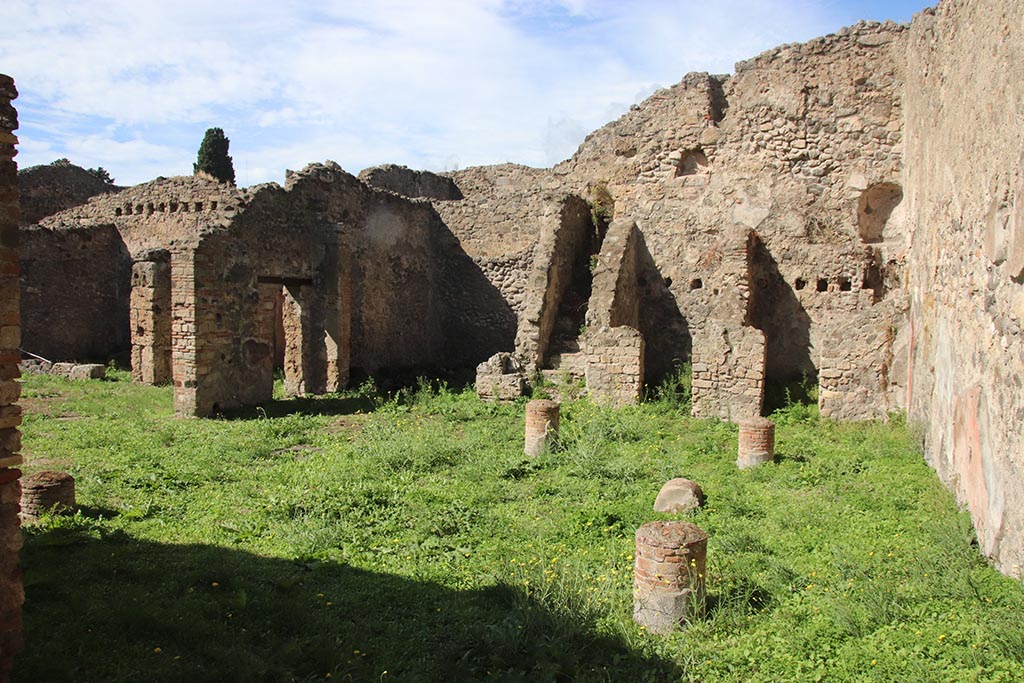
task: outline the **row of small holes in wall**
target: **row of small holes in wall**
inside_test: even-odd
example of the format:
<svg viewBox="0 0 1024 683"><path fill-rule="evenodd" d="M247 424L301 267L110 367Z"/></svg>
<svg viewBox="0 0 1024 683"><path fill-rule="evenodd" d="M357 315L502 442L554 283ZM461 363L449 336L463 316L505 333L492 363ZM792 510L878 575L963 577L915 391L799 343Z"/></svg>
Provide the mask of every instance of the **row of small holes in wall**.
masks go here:
<svg viewBox="0 0 1024 683"><path fill-rule="evenodd" d="M193 212L200 212L204 210L204 202L171 202L168 204L162 202L156 205L152 203L134 205L134 211L132 205L126 205L123 209L120 207L115 208L115 215L118 216L136 214L141 216L144 212L147 216L158 211L162 213L167 211L184 213L189 212L191 206ZM218 206L217 200L210 202L210 210L217 210Z"/></svg>
<svg viewBox="0 0 1024 683"><path fill-rule="evenodd" d="M844 277L838 278L839 291L852 291L852 282L850 278ZM829 283L826 278L818 278L816 285L816 292L827 292ZM794 289L798 291L805 289L807 282L802 278L797 278L794 282Z"/></svg>
<svg viewBox="0 0 1024 683"><path fill-rule="evenodd" d="M843 277L838 279L839 291L852 291L852 285L850 278ZM824 278L818 278L816 288L818 292L828 292L828 280ZM701 279L697 278L690 281L690 291L698 290L703 288L703 283ZM797 278L794 283L794 288L799 291L804 289L808 283L803 278ZM666 285L671 284L671 280L667 279ZM866 284L863 288L867 289Z"/></svg>

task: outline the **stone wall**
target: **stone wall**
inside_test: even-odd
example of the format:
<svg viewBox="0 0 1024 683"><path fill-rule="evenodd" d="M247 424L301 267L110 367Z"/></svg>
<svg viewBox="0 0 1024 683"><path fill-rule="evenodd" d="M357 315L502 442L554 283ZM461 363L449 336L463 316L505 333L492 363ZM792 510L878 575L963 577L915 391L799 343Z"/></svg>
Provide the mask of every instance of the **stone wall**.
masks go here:
<svg viewBox="0 0 1024 683"><path fill-rule="evenodd" d="M644 339L639 331L629 326L603 327L592 333L588 332L584 345L586 357L586 379L588 395L597 402L615 407L638 404L642 396L644 377Z"/></svg>
<svg viewBox="0 0 1024 683"><path fill-rule="evenodd" d="M227 221L200 229L197 244L171 243L172 342L177 411L182 414L199 415L269 400L272 392L274 334L279 322L285 333L285 389L294 396L338 390L347 384L350 371L369 374L389 373L435 366L443 359L448 332L440 325L445 316L438 264L446 258L437 245L445 243L444 227L428 202L411 202L394 194L369 188L334 164L314 164L290 176L284 188L269 183L248 195L245 209ZM282 321L275 321L276 302L283 294Z"/></svg>
<svg viewBox="0 0 1024 683"><path fill-rule="evenodd" d="M400 165L388 164L365 169L359 173L359 179L372 187L392 192L410 198L423 198L439 200L458 200L464 197L452 178L435 174L428 171L416 171Z"/></svg>
<svg viewBox="0 0 1024 683"><path fill-rule="evenodd" d="M130 305L131 364L133 380L149 384L162 384L171 381L171 290L169 254L166 250L157 250L136 261L132 267Z"/></svg>
<svg viewBox="0 0 1024 683"><path fill-rule="evenodd" d="M20 250L22 318L22 349L53 361L76 360L93 360L104 362L118 353L128 351L130 344L129 315L132 259L117 230L111 224L90 227L74 226L27 226L22 229Z"/></svg>
<svg viewBox="0 0 1024 683"><path fill-rule="evenodd" d="M601 185L613 198L615 215L635 219L643 238L641 312L653 318L640 324L648 351L649 376L661 375L675 363L697 355L701 327L711 320L719 330L748 324L763 332L767 349L765 376L769 382L816 377L823 341L901 286L905 208L901 202L902 68L907 34L903 26L865 22L807 43L782 46L740 64L732 77L690 73L677 85L658 92L613 123L590 135L572 159L555 167L554 174L580 193ZM730 247L727 234L738 227L757 232L759 243L750 264L751 309L739 315L731 307L731 275L722 268L723 255ZM861 289L871 290L871 298L856 295Z"/></svg>
<svg viewBox="0 0 1024 683"><path fill-rule="evenodd" d="M17 165L15 161L17 138L13 132L18 129L17 113L10 102L17 97L14 81L8 76L0 74L0 681L8 681L14 657L22 646L21 609L24 598L18 554L22 543L19 519L20 483L20 440L21 409L17 404L20 393L18 362L19 332L18 227L19 203Z"/></svg>
<svg viewBox="0 0 1024 683"><path fill-rule="evenodd" d="M911 362L909 418L924 425L926 458L972 515L982 551L993 558L1004 573L1024 575L1024 403L1021 386L1024 352L1024 155L1024 111L1020 75L1024 70L1024 3L1020 0L945 0L935 11L926 10L913 21L907 54L905 202L909 216L907 277L911 306Z"/></svg>
<svg viewBox="0 0 1024 683"><path fill-rule="evenodd" d="M19 171L20 213L20 221L22 225L34 224L46 217L67 209L81 205L94 196L104 194L117 192L121 189L96 177L85 169L70 163L66 160L58 160L50 164L30 167Z"/></svg>
<svg viewBox="0 0 1024 683"><path fill-rule="evenodd" d="M440 234L448 236L442 250L446 257L441 265L447 316L444 327L452 331L451 360L453 364L476 364L498 352L514 350L518 327L526 306L531 271L543 252L540 244L545 225L550 230L559 223L565 197L561 182L550 171L511 164L488 167L474 167L450 174L464 198L458 201L434 201L433 205L447 229Z"/></svg>
<svg viewBox="0 0 1024 683"><path fill-rule="evenodd" d="M533 264L527 283L527 296L519 320L516 338L516 352L533 367L541 367L546 359L562 301L574 278L580 276L589 266L590 239L593 231L589 206L579 197L567 195L557 199L558 212L547 211L539 218L542 226Z"/></svg>

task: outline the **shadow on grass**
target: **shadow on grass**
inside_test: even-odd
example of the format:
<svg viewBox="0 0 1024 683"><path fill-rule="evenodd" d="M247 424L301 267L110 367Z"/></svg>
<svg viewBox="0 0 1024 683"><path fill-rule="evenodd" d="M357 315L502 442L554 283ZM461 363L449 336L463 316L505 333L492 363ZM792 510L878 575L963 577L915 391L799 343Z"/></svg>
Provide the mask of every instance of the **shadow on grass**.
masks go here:
<svg viewBox="0 0 1024 683"><path fill-rule="evenodd" d="M356 569L341 564L273 559L221 547L141 542L120 532L108 533L85 521L66 528L28 530L23 558L26 599L24 610L26 648L17 659L14 680L23 681L441 681L501 680L534 681L628 680L633 681L678 680L682 672L672 663L639 655L616 638L596 634L582 618L557 614L510 586L458 591L434 583Z"/></svg>
<svg viewBox="0 0 1024 683"><path fill-rule="evenodd" d="M296 414L315 415L341 415L371 412L376 408L374 401L369 397L355 396L312 396L276 400L255 406L249 406L226 410L219 416L226 420L248 420L266 418L278 418Z"/></svg>

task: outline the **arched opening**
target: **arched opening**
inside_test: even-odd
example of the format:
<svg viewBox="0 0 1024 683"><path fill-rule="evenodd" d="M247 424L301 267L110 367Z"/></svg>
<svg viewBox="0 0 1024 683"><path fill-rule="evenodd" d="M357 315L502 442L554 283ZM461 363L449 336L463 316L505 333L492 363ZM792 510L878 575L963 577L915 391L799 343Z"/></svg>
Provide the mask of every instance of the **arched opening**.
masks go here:
<svg viewBox="0 0 1024 683"><path fill-rule="evenodd" d="M902 188L896 183L879 183L868 188L862 193L858 202L857 215L859 235L863 243L878 243L886 240L886 228L893 211L901 202L903 198Z"/></svg>

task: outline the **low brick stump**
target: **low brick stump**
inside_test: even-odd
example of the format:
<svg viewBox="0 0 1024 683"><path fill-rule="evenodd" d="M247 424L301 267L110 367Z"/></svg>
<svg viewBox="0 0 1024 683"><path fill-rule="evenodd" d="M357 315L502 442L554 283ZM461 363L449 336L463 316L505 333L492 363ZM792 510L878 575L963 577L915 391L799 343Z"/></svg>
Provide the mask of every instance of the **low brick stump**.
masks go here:
<svg viewBox="0 0 1024 683"><path fill-rule="evenodd" d="M742 469L752 468L774 460L775 425L770 420L760 417L739 421L739 436L737 466Z"/></svg>
<svg viewBox="0 0 1024 683"><path fill-rule="evenodd" d="M693 523L678 521L657 521L645 524L636 531L636 543L634 577L634 620L652 632L663 633L682 626L689 620L703 616L705 601L705 577L707 534Z"/></svg>
<svg viewBox="0 0 1024 683"><path fill-rule="evenodd" d="M534 457L539 455L556 443L559 424L560 404L554 401L543 399L528 402L526 406L525 429L525 442L524 451L526 455Z"/></svg>
<svg viewBox="0 0 1024 683"><path fill-rule="evenodd" d="M43 513L51 510L59 514L65 514L75 511L75 480L69 473L52 471L42 471L23 476L21 483L21 515L22 521L27 522L36 521Z"/></svg>

